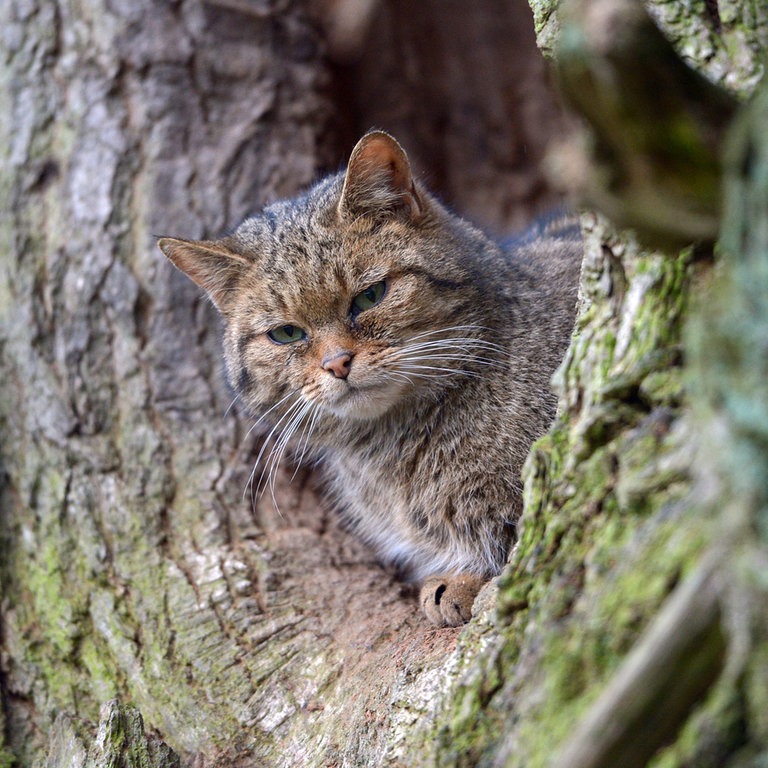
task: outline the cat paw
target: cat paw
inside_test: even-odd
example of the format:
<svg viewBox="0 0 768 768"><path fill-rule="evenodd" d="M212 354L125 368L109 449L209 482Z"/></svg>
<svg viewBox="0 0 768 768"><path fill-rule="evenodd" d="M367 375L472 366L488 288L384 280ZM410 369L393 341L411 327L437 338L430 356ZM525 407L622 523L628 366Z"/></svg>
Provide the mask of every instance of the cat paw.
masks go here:
<svg viewBox="0 0 768 768"><path fill-rule="evenodd" d="M458 626L467 622L471 618L474 599L486 580L481 577L468 574L441 574L427 578L421 587L419 600L423 611L428 620L437 626Z"/></svg>

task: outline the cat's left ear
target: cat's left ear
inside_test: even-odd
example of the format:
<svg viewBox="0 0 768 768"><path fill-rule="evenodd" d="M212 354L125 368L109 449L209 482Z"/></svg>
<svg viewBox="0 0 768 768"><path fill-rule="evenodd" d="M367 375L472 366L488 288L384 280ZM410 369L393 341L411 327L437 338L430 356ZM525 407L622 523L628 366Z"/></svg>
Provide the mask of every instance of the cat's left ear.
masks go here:
<svg viewBox="0 0 768 768"><path fill-rule="evenodd" d="M415 187L407 155L397 141L389 134L379 131L372 131L363 136L353 150L347 169L339 205L339 213L343 216L369 215L378 218L402 215L413 222L420 220L423 214L423 204Z"/></svg>
<svg viewBox="0 0 768 768"><path fill-rule="evenodd" d="M224 311L234 296L234 289L250 263L246 258L233 251L220 241L192 241L165 237L158 240L158 246L172 263L206 291L219 311Z"/></svg>

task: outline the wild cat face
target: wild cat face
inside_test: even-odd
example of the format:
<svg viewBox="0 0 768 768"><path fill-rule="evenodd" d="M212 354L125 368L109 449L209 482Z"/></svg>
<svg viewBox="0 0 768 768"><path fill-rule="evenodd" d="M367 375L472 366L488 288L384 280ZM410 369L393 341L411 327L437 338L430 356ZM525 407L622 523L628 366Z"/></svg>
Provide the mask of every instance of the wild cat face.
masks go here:
<svg viewBox="0 0 768 768"><path fill-rule="evenodd" d="M238 300L228 319L227 358L230 375L253 409L261 411L284 398L287 406L294 399L342 418L374 419L410 399L432 395L476 358L485 359L478 352L483 346L472 323L472 307L464 307L467 297L461 286L467 276L441 277L419 263L422 250L417 241L404 247L398 227L386 226L376 231L360 231L306 241L286 236L275 253L263 255L238 287Z"/></svg>
<svg viewBox="0 0 768 768"><path fill-rule="evenodd" d="M358 420L377 418L417 397L434 397L458 377L471 375L498 350L492 342L480 340L483 315L480 288L467 266L450 257L452 235L442 232L429 210L431 203L416 190L405 154L389 135L374 132L363 138L354 151L346 175L324 181L303 197L271 206L247 221L228 239L198 243L165 239L159 244L169 258L207 291L227 321L225 352L229 378L251 410L297 428L322 417Z"/></svg>

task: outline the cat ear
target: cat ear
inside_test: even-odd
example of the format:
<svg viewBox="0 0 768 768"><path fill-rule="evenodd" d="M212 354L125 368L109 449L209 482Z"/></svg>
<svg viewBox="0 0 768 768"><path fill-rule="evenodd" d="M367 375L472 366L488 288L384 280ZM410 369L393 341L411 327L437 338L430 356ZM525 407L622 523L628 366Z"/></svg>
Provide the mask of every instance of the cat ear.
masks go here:
<svg viewBox="0 0 768 768"><path fill-rule="evenodd" d="M222 241L193 241L171 238L161 238L158 242L158 246L172 263L200 286L206 290L216 307L221 311L225 308L239 279L250 263L247 259L231 250Z"/></svg>
<svg viewBox="0 0 768 768"><path fill-rule="evenodd" d="M416 221L422 217L422 203L416 190L407 156L403 149L393 137L381 131L372 131L363 136L353 150L347 169L339 205L339 212L342 216L366 214L376 217L399 215L405 215L410 221Z"/></svg>

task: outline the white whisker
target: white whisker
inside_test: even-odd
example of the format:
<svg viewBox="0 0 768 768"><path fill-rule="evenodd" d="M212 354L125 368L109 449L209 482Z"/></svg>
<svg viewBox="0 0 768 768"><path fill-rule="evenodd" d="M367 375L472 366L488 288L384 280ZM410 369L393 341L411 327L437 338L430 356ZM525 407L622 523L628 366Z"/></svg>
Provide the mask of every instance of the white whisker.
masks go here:
<svg viewBox="0 0 768 768"><path fill-rule="evenodd" d="M465 376L473 378L481 378L476 372L466 370L443 367L422 365L415 365L411 364L404 368L410 375L425 378L446 378L450 376ZM440 372L435 374L416 373L414 369Z"/></svg>
<svg viewBox="0 0 768 768"><path fill-rule="evenodd" d="M474 343L460 343L429 342L429 343L414 345L409 345L396 349L392 354L410 354L419 352L435 352L439 351L450 352L454 352L462 354L502 354L504 353L495 347Z"/></svg>
<svg viewBox="0 0 768 768"><path fill-rule="evenodd" d="M413 384L413 381L406 374L401 371L393 371L387 370L388 377L405 381L410 384Z"/></svg>
<svg viewBox="0 0 768 768"><path fill-rule="evenodd" d="M238 399L242 396L242 392L238 392L232 400L230 404L225 411L222 418L224 419L226 418Z"/></svg>
<svg viewBox="0 0 768 768"><path fill-rule="evenodd" d="M313 402L307 401L305 405L286 428L284 434L281 438L279 447L274 460L269 479L270 491L276 506L274 495L276 481L278 469L284 455L292 439L297 432L302 423L304 424L302 434L307 428L308 423L304 418L316 407ZM296 475L296 469L291 478L291 482Z"/></svg>
<svg viewBox="0 0 768 768"><path fill-rule="evenodd" d="M459 369L442 366L436 366L412 363L408 363L405 367L405 370L409 371L416 370L427 370L444 371L453 374L467 374L474 373L463 369Z"/></svg>
<svg viewBox="0 0 768 768"><path fill-rule="evenodd" d="M270 413L277 408L289 398L299 392L299 390L295 388L273 405L266 411L255 421L246 434L244 439L248 437L251 433L265 418Z"/></svg>
<svg viewBox="0 0 768 768"><path fill-rule="evenodd" d="M502 346L481 337L448 335L436 338L432 338L421 340L417 337L412 337L404 343L415 346L419 345L440 344L447 342L458 342L471 344L490 345L503 351Z"/></svg>
<svg viewBox="0 0 768 768"><path fill-rule="evenodd" d="M506 369L507 366L502 362L488 358L466 354L448 353L444 354L410 355L396 356L396 362L406 364L413 362L436 361L478 363L476 364L502 369Z"/></svg>
<svg viewBox="0 0 768 768"><path fill-rule="evenodd" d="M456 349L456 350L448 348L444 350L437 349L421 350L407 350L407 354L391 355L400 359L414 357L436 358L453 356L458 359L471 360L482 360L498 362L498 360L478 354L473 354L466 350Z"/></svg>
<svg viewBox="0 0 768 768"><path fill-rule="evenodd" d="M305 424L298 442L298 448L299 454L294 472L291 478L291 483L294 479L298 471L301 466L318 417L320 413L320 407L313 404L314 410L310 420Z"/></svg>
<svg viewBox="0 0 768 768"><path fill-rule="evenodd" d="M281 423L293 413L302 403L302 399L298 399L290 405L286 411L275 424L265 438L255 462L243 495L245 498L245 492L250 485L251 491L252 502L255 503L253 488L253 481L260 461L272 436L280 427ZM267 414L265 413L249 431L249 434L255 427ZM288 398L283 398L279 403L269 409L268 413ZM262 475L259 480L259 488L261 485L261 477L263 477L263 470ZM258 496L258 488L256 494ZM295 395L295 392L290 393Z"/></svg>
<svg viewBox="0 0 768 768"><path fill-rule="evenodd" d="M435 379L461 376L480 379L480 373L471 367L493 367L502 369L507 368L504 360L497 357L507 355L507 351L500 345L472 335L456 335L464 330L470 334L491 330L480 326L464 325L443 328L416 334L400 347L392 350L387 359L384 367L395 368L407 376L420 379Z"/></svg>
<svg viewBox="0 0 768 768"><path fill-rule="evenodd" d="M469 331L467 332L484 332L497 333L492 329L487 327L474 325L467 325L463 326L451 326L417 334L409 338L406 342L407 345L435 342L440 343L447 340L456 341L478 345L484 345L496 349L497 351L504 352L504 347L486 339L481 336L465 335L457 335L453 332Z"/></svg>
<svg viewBox="0 0 768 768"><path fill-rule="evenodd" d="M449 378L455 374L432 374L418 373L413 371L409 371L408 376L417 379L431 379ZM415 382L411 381L412 385Z"/></svg>
<svg viewBox="0 0 768 768"><path fill-rule="evenodd" d="M434 335L441 333L445 333L455 331L493 331L493 329L483 326L470 324L468 325L463 325L449 326L442 328L420 333L413 336L412 340Z"/></svg>
<svg viewBox="0 0 768 768"><path fill-rule="evenodd" d="M278 468L288 443L298 427L307 411L312 407L312 403L307 401L301 401L301 406L293 414L282 430L268 456L257 486L257 494L262 494L269 486L273 502L277 508L274 492Z"/></svg>

